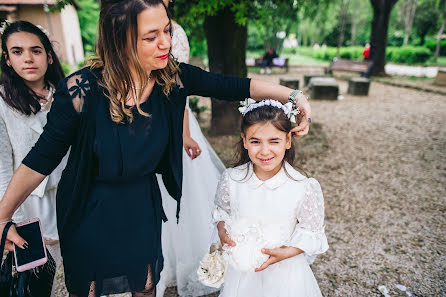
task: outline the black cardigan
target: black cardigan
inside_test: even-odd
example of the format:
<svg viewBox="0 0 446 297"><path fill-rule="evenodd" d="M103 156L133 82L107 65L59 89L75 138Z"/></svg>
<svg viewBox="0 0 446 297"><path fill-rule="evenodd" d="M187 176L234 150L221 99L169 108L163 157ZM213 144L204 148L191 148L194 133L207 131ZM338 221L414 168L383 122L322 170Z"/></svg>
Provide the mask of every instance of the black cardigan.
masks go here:
<svg viewBox="0 0 446 297"><path fill-rule="evenodd" d="M56 168L71 146L71 150L68 161L58 186L57 198L57 218L59 234L63 248L65 235L70 233L81 221L86 208L91 182L94 178L93 146L96 132L95 124L99 100L107 100L102 89L97 82L100 71L93 71L88 68L83 68L61 81L58 85L44 131L35 145L24 159L22 164L42 174L48 175ZM160 163L157 167L157 172L162 173L163 181L170 195L177 200L177 216L178 218L182 186L182 138L184 110L187 96L194 95L219 98L225 100L238 101L250 96L250 79L215 74L207 72L197 67L181 63L179 76L182 84L175 86L168 98L170 112L169 117L169 127L171 131L168 146ZM79 105L81 110L75 110Z"/></svg>

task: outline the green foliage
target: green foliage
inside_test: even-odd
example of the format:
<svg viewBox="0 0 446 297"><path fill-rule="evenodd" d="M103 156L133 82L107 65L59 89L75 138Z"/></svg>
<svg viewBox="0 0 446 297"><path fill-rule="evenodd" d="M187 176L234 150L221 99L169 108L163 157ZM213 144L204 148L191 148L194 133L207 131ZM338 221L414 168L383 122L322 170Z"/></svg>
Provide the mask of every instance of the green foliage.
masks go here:
<svg viewBox="0 0 446 297"><path fill-rule="evenodd" d="M405 47L387 47L386 52L386 61L391 62L405 64L422 64L428 61L433 54L427 47L407 46ZM321 49L315 49L308 47L302 47L298 49L298 54L309 56L316 59L330 61L336 57L337 48L333 47L327 47L325 50ZM344 47L340 49L340 58L344 59L361 60L363 48L361 47Z"/></svg>
<svg viewBox="0 0 446 297"><path fill-rule="evenodd" d="M429 34L434 34L437 29L438 31L439 25L439 19L440 15L436 4L437 0L421 0L418 5L414 20L414 28L417 35L420 39L420 45L423 45L425 36Z"/></svg>
<svg viewBox="0 0 446 297"><path fill-rule="evenodd" d="M97 26L99 18L99 3L94 0L78 0L78 4L82 8L77 11L78 15L81 32L82 40L85 53L90 53L94 52L97 39Z"/></svg>
<svg viewBox="0 0 446 297"><path fill-rule="evenodd" d="M386 52L386 60L391 61L395 63L408 64L419 64L424 63L432 56L432 52L428 48L424 47L406 46L404 47L387 47Z"/></svg>
<svg viewBox="0 0 446 297"><path fill-rule="evenodd" d="M190 97L189 100L189 107L191 110L191 111L195 113L197 117L197 119L201 119L200 118L201 113L207 110L207 107L205 106L199 106L199 98L195 97Z"/></svg>
<svg viewBox="0 0 446 297"><path fill-rule="evenodd" d="M70 74L72 69L71 70L71 65L65 62L61 61L60 64L61 62L61 66L66 76Z"/></svg>
<svg viewBox="0 0 446 297"><path fill-rule="evenodd" d="M437 41L438 40L433 39L429 39L428 41L427 39L424 45L426 47L432 52L434 53L436 49ZM446 56L446 40L442 40L440 46L440 56Z"/></svg>

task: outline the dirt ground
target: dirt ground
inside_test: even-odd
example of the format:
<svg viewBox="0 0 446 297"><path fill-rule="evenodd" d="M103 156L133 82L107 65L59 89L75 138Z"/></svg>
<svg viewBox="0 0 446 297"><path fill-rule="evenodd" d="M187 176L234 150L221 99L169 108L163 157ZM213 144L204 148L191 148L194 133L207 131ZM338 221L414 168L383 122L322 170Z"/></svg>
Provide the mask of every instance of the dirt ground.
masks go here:
<svg viewBox="0 0 446 297"><path fill-rule="evenodd" d="M446 190L446 96L390 86L372 82L369 97L354 97L346 94L347 82L339 81L341 92L344 96L343 100L333 101L323 101L311 100L313 125L309 136L297 141L298 155L304 169L321 183L325 198L326 216L326 232L330 246L328 252L318 257L312 267L324 296L383 296L377 288L382 285L388 289L390 296L410 296L396 287L403 284L414 296L446 296ZM226 164L232 157L232 147L228 144L237 141L234 137L208 138ZM287 74L255 75L250 76L278 82L280 77L295 77L303 81L302 74L321 70L311 68L295 68ZM65 296L63 292L62 275L59 275L58 296ZM177 297L173 287L164 297Z"/></svg>

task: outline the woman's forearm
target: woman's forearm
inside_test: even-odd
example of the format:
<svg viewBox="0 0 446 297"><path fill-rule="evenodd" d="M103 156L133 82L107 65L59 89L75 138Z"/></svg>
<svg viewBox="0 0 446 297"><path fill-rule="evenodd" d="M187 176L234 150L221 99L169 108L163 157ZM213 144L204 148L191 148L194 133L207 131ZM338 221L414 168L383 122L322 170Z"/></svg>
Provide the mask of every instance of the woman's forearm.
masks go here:
<svg viewBox="0 0 446 297"><path fill-rule="evenodd" d="M39 184L43 181L46 176L41 174L26 166L21 164L13 175L4 195L0 202L0 222L2 222L11 219L13 214L17 209Z"/></svg>
<svg viewBox="0 0 446 297"><path fill-rule="evenodd" d="M279 101L283 103L287 102L289 96L294 90L287 87L270 82L261 80L253 79L252 78L250 86L250 94L251 98L256 100L267 99L274 99ZM300 92L295 98L299 100L304 99L306 100L306 97Z"/></svg>
<svg viewBox="0 0 446 297"><path fill-rule="evenodd" d="M186 107L184 114L183 127L183 137L190 137L190 135L189 120L188 111Z"/></svg>

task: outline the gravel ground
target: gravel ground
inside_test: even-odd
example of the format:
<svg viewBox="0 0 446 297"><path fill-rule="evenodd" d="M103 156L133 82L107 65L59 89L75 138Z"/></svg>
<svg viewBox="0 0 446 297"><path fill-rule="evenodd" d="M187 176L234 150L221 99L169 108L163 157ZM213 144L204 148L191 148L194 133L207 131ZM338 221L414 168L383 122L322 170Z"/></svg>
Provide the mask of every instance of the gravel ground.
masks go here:
<svg viewBox="0 0 446 297"><path fill-rule="evenodd" d="M324 296L382 296L377 287L381 285L387 286L390 296L407 296L395 286L404 285L415 296L446 296L446 207L445 198L446 168L446 96L390 86L372 82L369 97L355 97L345 94L343 100L333 102L312 100L313 122L310 135L298 142L298 155L307 173L319 180L324 192L326 208L326 231L330 246L329 252L318 257L312 267ZM220 137L208 139L227 164L233 152L228 144L236 142L236 137ZM302 80L302 68L284 75L254 76L278 82L280 77L296 77ZM60 274L57 296L65 296ZM346 81L340 81L341 93L346 94L347 85ZM165 297L177 297L173 288L166 293ZM305 73L319 70L305 68Z"/></svg>

